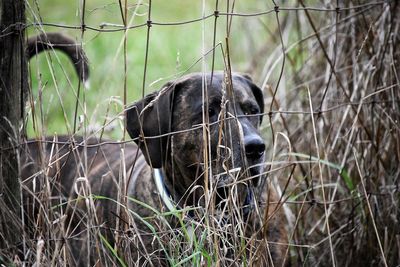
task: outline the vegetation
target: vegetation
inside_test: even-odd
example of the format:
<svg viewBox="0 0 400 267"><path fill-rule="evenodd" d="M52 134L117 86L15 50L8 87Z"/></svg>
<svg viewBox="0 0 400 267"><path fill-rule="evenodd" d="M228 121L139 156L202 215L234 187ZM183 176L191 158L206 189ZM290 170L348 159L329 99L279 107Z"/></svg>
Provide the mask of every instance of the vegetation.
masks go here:
<svg viewBox="0 0 400 267"><path fill-rule="evenodd" d="M30 61L33 99L28 104L27 128L29 137L36 138L46 135L74 133L74 124L78 134L85 136L92 132L117 140L124 139L123 113L124 103L129 103L147 93L160 88L165 82L188 72L210 70L213 65L213 53L207 53L203 61L201 55L213 49L213 43L217 44L215 51L215 69L223 69L228 58L235 71L249 73L265 92L266 111L262 132L267 142L267 178L274 183L282 195L290 246L288 253L293 266L394 266L400 262L399 190L400 164L399 124L400 116L399 64L400 56L400 9L397 1L376 2L348 0L338 5L312 1L304 8L302 0L288 3L283 2L239 1L234 6L234 17L225 16L227 1L218 4L220 14L207 19L180 25L157 25L157 23L189 21L214 13L216 3L184 1L151 1L151 24L148 46L146 46L148 26L127 30L126 47L124 43L124 31L107 32L123 24L118 1L89 1L84 8L86 31L66 27L71 25L80 26L82 14L81 0L72 4L56 0L28 1L28 36L43 31L62 31L82 42L91 64L91 89L79 90L77 77L65 56L51 52L38 56ZM169 262L176 266L202 266L227 265L208 243L206 224L199 226L200 231L194 240L188 238L189 225L180 220L182 230L171 240L155 234L168 252ZM149 20L149 2L128 2L128 25L139 25ZM114 254L119 265L126 264L112 245L101 236L104 246ZM51 260L51 250L42 252ZM78 112L74 111L79 93ZM40 246L30 248L37 252ZM241 17L237 14L254 14Z"/></svg>

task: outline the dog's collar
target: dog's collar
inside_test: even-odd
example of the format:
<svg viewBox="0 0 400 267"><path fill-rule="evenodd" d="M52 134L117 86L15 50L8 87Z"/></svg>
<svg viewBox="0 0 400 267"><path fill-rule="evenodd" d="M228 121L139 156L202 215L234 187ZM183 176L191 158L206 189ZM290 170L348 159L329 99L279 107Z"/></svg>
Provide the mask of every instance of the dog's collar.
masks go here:
<svg viewBox="0 0 400 267"><path fill-rule="evenodd" d="M169 191L166 187L165 182L163 169L161 168L154 168L153 171L153 177L160 197L164 204L170 212L174 212L177 210L176 206L178 206L173 203L172 197Z"/></svg>
<svg viewBox="0 0 400 267"><path fill-rule="evenodd" d="M164 173L162 168L154 168L153 171L153 176L156 186L157 189L161 199L169 211L176 215L177 207L179 208L177 204L175 204L169 191L165 184ZM194 231L195 231L192 225L188 225L186 229L189 237L192 243L194 239Z"/></svg>

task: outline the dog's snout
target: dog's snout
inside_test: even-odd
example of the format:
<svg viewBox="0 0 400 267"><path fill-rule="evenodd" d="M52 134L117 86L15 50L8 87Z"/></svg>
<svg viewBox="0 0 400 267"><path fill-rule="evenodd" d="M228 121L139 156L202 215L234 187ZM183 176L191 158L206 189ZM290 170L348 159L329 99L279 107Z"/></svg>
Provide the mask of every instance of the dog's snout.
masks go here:
<svg viewBox="0 0 400 267"><path fill-rule="evenodd" d="M261 137L257 135L250 135L252 136L245 137L245 150L246 156L248 159L255 160L259 159L264 155L265 149L265 145Z"/></svg>

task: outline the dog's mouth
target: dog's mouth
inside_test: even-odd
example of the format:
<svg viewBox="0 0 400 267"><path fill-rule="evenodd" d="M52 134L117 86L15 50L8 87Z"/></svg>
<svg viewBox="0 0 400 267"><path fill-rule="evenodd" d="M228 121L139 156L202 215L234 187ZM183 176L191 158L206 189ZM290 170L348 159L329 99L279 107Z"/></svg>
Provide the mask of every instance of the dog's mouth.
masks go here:
<svg viewBox="0 0 400 267"><path fill-rule="evenodd" d="M259 185L260 180L263 175L264 164L260 163L247 167L240 166L238 167L229 168L225 165L224 167L220 165L218 161L213 161L208 165L209 171L208 173L214 173L208 183L208 187L212 195L212 209L214 210L223 217L228 217L232 215L231 210L233 208L238 208L244 216L250 209L253 197L252 190ZM205 178L204 164L198 163L190 166L191 167L196 167L200 173L200 177ZM195 197L190 205L198 205L206 207L207 205L197 198ZM187 204L190 202L184 201L182 202ZM218 172L218 169L224 169ZM201 196L200 199L205 200ZM183 196L182 199L186 199Z"/></svg>
<svg viewBox="0 0 400 267"><path fill-rule="evenodd" d="M238 167L227 170L214 175L214 180L217 184L217 188L221 187L225 187L239 182L248 184L257 187L260 185L260 182L264 176L264 163L259 163L246 168Z"/></svg>
<svg viewBox="0 0 400 267"><path fill-rule="evenodd" d="M251 182L253 186L257 187L260 183L261 180L264 175L264 170L265 164L263 159L255 160L247 159L247 162L245 163L241 160L236 164L229 161L231 157L225 157L220 155L218 159L212 162L213 167L218 173L214 175L215 180L218 181L218 186L221 186L237 181Z"/></svg>
<svg viewBox="0 0 400 267"><path fill-rule="evenodd" d="M260 164L253 165L247 168L235 168L218 174L214 176L217 182L216 184L215 197L215 205L217 212L224 222L229 220L232 215L232 211L231 208L238 208L242 218L246 221L254 206L254 189L259 186L264 174L263 172L264 168L264 163L258 163ZM232 201L237 204L231 205Z"/></svg>
<svg viewBox="0 0 400 267"><path fill-rule="evenodd" d="M242 171L242 169L241 167L237 167L237 168L230 169L226 171L219 173L215 175L214 176L215 181L217 181L217 187L219 187L225 185L229 183L232 183L240 178L240 175Z"/></svg>
<svg viewBox="0 0 400 267"><path fill-rule="evenodd" d="M247 178L252 182L253 186L257 187L260 183L261 180L264 175L263 174L263 170L262 166L258 165L256 165L249 167L248 170L250 176Z"/></svg>
<svg viewBox="0 0 400 267"><path fill-rule="evenodd" d="M232 201L236 203L234 206L241 208L241 212L245 218L251 209L253 198L253 189L255 184L258 184L260 177L263 174L259 171L263 168L256 166L256 168L248 168L246 174L243 168L238 167L218 174L213 177L216 179L215 202L215 206L223 217L230 216L231 212L225 206L230 204L227 204Z"/></svg>

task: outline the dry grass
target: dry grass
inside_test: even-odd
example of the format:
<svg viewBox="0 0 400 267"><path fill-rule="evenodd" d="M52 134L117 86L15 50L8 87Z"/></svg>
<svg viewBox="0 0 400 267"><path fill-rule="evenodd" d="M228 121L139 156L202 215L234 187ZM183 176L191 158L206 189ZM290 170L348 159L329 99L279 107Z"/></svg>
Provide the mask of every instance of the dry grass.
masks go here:
<svg viewBox="0 0 400 267"><path fill-rule="evenodd" d="M364 6L339 12L333 12L323 17L310 11L303 13L297 17L285 17L284 43L287 53L282 80L274 99L269 99L271 106L269 132L273 133L274 142L269 149L274 166L288 166L284 169L271 173L270 178L280 182L290 178L292 186L285 192L290 228L294 265L321 266L396 266L399 262L399 190L399 117L400 113L399 68L400 52L398 45L400 38L400 10L396 2L377 7ZM296 42L290 41L293 31L304 38ZM355 1L347 1L345 6L350 7L363 4ZM269 71L271 64L263 68ZM295 165L295 173L290 174Z"/></svg>

